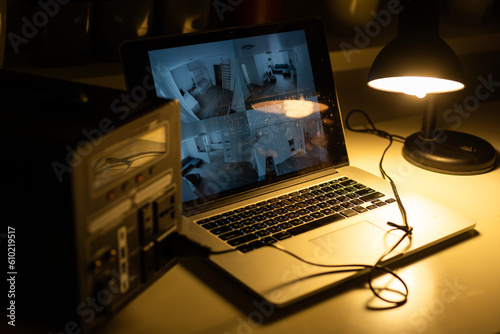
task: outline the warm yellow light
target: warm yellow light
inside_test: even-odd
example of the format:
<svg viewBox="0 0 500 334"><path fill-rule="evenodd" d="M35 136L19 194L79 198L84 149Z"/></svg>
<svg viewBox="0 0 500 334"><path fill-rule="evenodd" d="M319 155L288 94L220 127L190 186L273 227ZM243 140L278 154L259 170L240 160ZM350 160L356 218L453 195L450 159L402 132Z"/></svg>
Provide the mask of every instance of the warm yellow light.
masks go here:
<svg viewBox="0 0 500 334"><path fill-rule="evenodd" d="M420 98L424 97L430 93L440 93L456 91L464 88L464 84L456 81L445 79L429 77L407 76L401 77L391 77L372 80L367 84L371 87L380 90L392 92L401 92L410 95L414 95Z"/></svg>

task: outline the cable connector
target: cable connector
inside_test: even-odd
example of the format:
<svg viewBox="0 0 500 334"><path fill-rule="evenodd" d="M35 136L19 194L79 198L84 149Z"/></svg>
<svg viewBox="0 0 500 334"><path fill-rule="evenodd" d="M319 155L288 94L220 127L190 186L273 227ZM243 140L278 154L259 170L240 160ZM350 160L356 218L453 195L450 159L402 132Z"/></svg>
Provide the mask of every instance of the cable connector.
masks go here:
<svg viewBox="0 0 500 334"><path fill-rule="evenodd" d="M388 225L395 228L402 230L408 235L411 236L413 231L413 227L409 226L396 224L392 222L387 222Z"/></svg>
<svg viewBox="0 0 500 334"><path fill-rule="evenodd" d="M171 239L171 245L170 245L173 257L177 258L188 257L208 257L212 252L210 248L206 246L200 244L192 240L181 234L175 233Z"/></svg>

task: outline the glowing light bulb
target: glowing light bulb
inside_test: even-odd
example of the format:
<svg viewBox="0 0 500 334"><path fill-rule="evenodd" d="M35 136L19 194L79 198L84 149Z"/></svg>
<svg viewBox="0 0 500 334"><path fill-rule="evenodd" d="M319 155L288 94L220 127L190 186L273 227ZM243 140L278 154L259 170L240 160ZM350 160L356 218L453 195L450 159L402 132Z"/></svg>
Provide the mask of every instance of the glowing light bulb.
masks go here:
<svg viewBox="0 0 500 334"><path fill-rule="evenodd" d="M462 89L465 86L461 83L456 81L445 79L429 77L408 76L406 77L391 77L372 80L367 84L371 87L380 90L392 92L402 92L409 95L414 95L421 99L430 93L439 93L455 91Z"/></svg>

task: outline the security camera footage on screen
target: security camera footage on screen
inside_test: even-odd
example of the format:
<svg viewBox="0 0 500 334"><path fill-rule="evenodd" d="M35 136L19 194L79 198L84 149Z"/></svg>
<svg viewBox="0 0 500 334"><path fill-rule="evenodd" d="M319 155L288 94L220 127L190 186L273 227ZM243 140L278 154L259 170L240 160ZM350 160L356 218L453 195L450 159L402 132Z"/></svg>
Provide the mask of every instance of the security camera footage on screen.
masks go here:
<svg viewBox="0 0 500 334"><path fill-rule="evenodd" d="M182 190L183 202L215 197L225 191L256 186L259 181L268 181L289 173L301 172L315 169L329 160L325 144L320 112L325 106L318 103L304 31L288 32L151 51L148 53L158 97L178 100L181 107L182 137Z"/></svg>

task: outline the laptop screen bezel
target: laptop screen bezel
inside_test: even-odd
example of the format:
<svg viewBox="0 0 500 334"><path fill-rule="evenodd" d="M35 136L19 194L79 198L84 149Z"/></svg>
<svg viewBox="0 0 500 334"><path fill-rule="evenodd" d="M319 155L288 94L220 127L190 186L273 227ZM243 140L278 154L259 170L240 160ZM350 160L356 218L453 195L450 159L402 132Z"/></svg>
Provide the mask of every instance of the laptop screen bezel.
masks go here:
<svg viewBox="0 0 500 334"><path fill-rule="evenodd" d="M184 211L195 208L197 212L211 202L217 201L246 192L257 190L265 186L328 168L337 168L348 165L348 158L340 110L333 78L333 74L323 24L319 19L298 20L224 29L185 34L164 36L125 41L120 47L120 51L126 86L131 95L131 99L137 98L141 100L150 99L157 99L156 91L153 80L148 52L156 50L242 38L300 30L304 31L310 59L318 101L328 106L327 110L321 112L321 118L330 160L316 169L301 171L267 180L259 181L257 186L253 185L223 191L213 198L196 201L196 200L183 203Z"/></svg>

